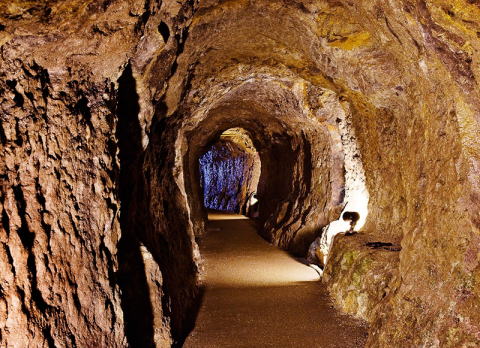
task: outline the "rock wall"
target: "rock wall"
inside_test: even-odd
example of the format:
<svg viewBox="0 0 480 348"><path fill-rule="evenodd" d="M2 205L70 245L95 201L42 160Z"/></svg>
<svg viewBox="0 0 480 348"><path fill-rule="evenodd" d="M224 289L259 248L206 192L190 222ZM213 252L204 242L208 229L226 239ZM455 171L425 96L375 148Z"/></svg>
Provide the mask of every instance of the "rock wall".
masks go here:
<svg viewBox="0 0 480 348"><path fill-rule="evenodd" d="M68 83L58 86L54 75L33 60L22 62L13 58L2 63L2 122L1 167L2 179L1 211L2 217L0 258L2 266L1 271L0 327L2 344L9 346L63 346L100 344L105 345L121 345L124 341L123 318L118 287L112 287L118 267L116 257L120 228L118 220L119 204L116 192L117 179L114 141L115 125L109 116L113 113L102 100L102 93L111 98L113 91L110 85L85 81L81 85L76 77L71 76ZM88 107L89 101L97 104L93 110Z"/></svg>
<svg viewBox="0 0 480 348"><path fill-rule="evenodd" d="M194 296L196 276L192 252L183 254L191 261L182 266L188 268L176 281L183 281L178 292L162 262L171 262L165 254L149 242L127 215L135 213L145 200L144 191L140 200L133 199L132 189L142 171L146 121L139 116L148 114L147 98L141 79L135 84L134 74L164 82L169 75L179 50L185 19L191 16L192 4L164 4L140 1L72 1L38 3L23 1L3 2L0 6L0 181L0 345L20 347L127 346L167 346L182 339L185 310L176 308L178 301L187 306L191 298L182 301L182 291L191 292L183 297ZM182 244L174 238L161 247L174 249ZM149 93L164 87L160 82ZM165 34L165 25L170 28L170 35ZM167 261L159 260L160 252Z"/></svg>
<svg viewBox="0 0 480 348"><path fill-rule="evenodd" d="M326 224L337 219L345 204L346 147L337 114L347 114L364 169L369 200L367 220L356 237L340 237L334 242L324 278L338 306L371 322L368 346L480 346L480 220L479 61L480 3L472 0L407 0L375 1L285 0L117 1L52 1L40 4L18 0L0 3L0 218L0 343L5 346L110 346L179 344L190 327L198 293L199 257L194 237L203 234L205 213L200 198L198 158L225 129L239 126L249 131L263 164L258 190L261 201L259 220L264 236L279 246L302 255Z"/></svg>

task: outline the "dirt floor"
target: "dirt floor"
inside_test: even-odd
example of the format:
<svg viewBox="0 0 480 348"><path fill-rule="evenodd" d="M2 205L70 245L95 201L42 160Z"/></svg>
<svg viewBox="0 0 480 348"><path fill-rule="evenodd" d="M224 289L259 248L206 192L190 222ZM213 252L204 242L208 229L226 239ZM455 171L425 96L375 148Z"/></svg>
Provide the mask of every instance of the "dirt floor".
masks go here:
<svg viewBox="0 0 480 348"><path fill-rule="evenodd" d="M210 220L207 233L200 246L205 259L206 275L205 280L206 290L196 323L196 327L186 341L184 347L196 348L205 347L338 347L344 348L364 346L367 336L367 327L364 323L339 313L332 305L316 271L296 260L284 252L270 245L256 234L253 222L241 216L214 213L209 215Z"/></svg>

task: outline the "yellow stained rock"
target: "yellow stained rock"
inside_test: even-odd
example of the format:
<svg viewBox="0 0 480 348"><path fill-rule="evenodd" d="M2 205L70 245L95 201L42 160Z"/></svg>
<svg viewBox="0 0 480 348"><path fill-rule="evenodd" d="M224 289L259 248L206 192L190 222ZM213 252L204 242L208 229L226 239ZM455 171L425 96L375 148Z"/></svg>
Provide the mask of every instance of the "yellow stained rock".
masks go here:
<svg viewBox="0 0 480 348"><path fill-rule="evenodd" d="M371 36L369 32L363 31L362 32L354 33L346 37L342 37L342 38L328 43L330 46L339 48L345 50L352 50L358 48L362 46L367 46L370 41Z"/></svg>

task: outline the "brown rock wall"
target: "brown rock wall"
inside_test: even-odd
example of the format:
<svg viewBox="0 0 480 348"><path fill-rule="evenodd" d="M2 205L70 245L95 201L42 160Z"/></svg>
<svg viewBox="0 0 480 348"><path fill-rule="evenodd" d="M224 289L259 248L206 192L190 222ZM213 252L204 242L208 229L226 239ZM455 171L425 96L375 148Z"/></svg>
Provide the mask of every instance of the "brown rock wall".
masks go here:
<svg viewBox="0 0 480 348"><path fill-rule="evenodd" d="M135 55L135 69L156 54L162 37L157 28L162 18L172 26L172 36L185 25L175 16L188 11L189 5L173 7L139 1L91 3L68 1L38 5L31 2L12 2L1 4L1 21L0 107L1 111L0 136L1 210L2 222L0 226L1 253L0 345L20 347L125 346L139 342L124 300L130 294L123 279L139 281L131 296L168 293L165 289L169 281L151 258L144 259L138 232L121 211L131 197L120 194L120 186L134 185L133 181L120 183L133 177L124 173L132 170L141 155L133 151L119 159L118 155L122 134L118 132L119 118L138 118L139 107L118 109L119 98L130 97L129 103L138 100L132 78L123 88L116 83L129 59ZM158 300L146 303L155 308L155 328L141 329L143 334L151 332L145 340L158 346L170 345L170 313L165 313ZM170 50L162 55L162 62L155 64L157 79L165 80L177 53L178 39L171 39ZM132 272L144 272L143 278L145 294L141 294L142 278L132 277ZM134 243L126 251L120 237ZM178 329L174 334L176 340L180 335ZM150 40L141 40L142 35ZM157 73L162 68L163 76Z"/></svg>
<svg viewBox="0 0 480 348"><path fill-rule="evenodd" d="M124 340L122 313L119 304L119 290L111 285L118 266L114 256L120 232L117 218L119 206L116 196L115 154L110 144L114 142L112 134L114 125L111 111L102 99L102 95L110 98L114 92L108 84L102 86L86 81L81 85L75 79L60 89L51 78L48 71L32 61L22 63L6 61L3 67L2 90L2 199L2 277L2 340L8 345L23 346L49 344L63 346L77 344L89 345L99 341L106 345L121 345Z"/></svg>

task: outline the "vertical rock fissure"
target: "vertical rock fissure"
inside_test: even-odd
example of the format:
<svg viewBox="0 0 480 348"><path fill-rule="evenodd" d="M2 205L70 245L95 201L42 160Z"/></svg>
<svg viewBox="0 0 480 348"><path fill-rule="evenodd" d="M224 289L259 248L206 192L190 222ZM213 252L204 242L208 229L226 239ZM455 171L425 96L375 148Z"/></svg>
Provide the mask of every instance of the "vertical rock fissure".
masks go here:
<svg viewBox="0 0 480 348"><path fill-rule="evenodd" d="M117 111L118 118L117 133L119 151L118 155L120 164L119 173L119 189L118 194L121 202L120 213L120 223L122 235L118 245L118 281L121 291L121 303L124 314L125 326L125 334L130 345L134 347L154 347L153 311L150 300L144 262L142 257L140 241L137 235L134 219L136 206L134 201L143 202L136 195L139 189L135 185L139 184L140 161L142 152L141 133L141 128L138 120L139 106L135 80L132 74L131 66L128 65L119 80Z"/></svg>

